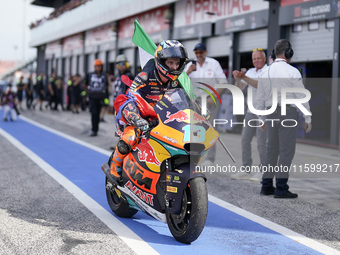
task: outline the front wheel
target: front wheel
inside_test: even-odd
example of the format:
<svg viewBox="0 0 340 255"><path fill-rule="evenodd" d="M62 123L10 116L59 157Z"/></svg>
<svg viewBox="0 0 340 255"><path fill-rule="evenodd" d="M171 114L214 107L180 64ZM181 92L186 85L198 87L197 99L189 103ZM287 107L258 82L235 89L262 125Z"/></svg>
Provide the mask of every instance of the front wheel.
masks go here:
<svg viewBox="0 0 340 255"><path fill-rule="evenodd" d="M167 223L170 230L175 239L180 242L189 244L197 239L201 233L205 225L208 209L208 197L206 185L205 180L200 177L189 180L187 187L183 192L182 205L180 214L175 214L167 213Z"/></svg>

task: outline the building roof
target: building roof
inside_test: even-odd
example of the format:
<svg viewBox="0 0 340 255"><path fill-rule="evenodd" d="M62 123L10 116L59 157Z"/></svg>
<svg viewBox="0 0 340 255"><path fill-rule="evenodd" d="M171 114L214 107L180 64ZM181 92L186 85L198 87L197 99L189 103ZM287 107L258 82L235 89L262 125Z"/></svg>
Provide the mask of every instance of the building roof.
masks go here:
<svg viewBox="0 0 340 255"><path fill-rule="evenodd" d="M33 5L35 5L43 7L47 7L58 8L68 2L70 2L70 0L34 0L30 3Z"/></svg>

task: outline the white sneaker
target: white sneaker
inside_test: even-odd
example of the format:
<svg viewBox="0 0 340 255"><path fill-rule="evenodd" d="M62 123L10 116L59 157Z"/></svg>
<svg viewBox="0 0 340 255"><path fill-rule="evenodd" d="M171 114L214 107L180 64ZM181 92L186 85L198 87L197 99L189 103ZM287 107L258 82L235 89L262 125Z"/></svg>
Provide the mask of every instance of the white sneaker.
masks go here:
<svg viewBox="0 0 340 255"><path fill-rule="evenodd" d="M251 181L255 181L259 182L262 181L262 173L260 172L256 172L248 179Z"/></svg>
<svg viewBox="0 0 340 255"><path fill-rule="evenodd" d="M238 173L231 175L232 180L233 179L244 180L250 180L248 179L252 176L248 173L246 172L238 172Z"/></svg>

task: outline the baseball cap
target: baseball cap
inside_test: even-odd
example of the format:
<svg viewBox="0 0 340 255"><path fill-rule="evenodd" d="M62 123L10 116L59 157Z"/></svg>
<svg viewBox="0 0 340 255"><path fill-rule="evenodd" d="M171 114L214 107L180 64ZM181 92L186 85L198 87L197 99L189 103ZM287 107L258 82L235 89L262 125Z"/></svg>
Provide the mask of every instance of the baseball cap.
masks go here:
<svg viewBox="0 0 340 255"><path fill-rule="evenodd" d="M207 50L205 45L203 43L200 43L196 44L196 45L193 51L199 50L204 51L206 51Z"/></svg>

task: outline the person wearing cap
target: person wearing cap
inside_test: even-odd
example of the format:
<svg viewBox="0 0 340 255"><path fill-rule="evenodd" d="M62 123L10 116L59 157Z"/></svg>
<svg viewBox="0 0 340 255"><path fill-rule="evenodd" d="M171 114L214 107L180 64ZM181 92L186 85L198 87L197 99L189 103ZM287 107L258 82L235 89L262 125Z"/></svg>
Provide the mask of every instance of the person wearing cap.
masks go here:
<svg viewBox="0 0 340 255"><path fill-rule="evenodd" d="M91 115L91 121L92 127L90 136L97 136L99 126L101 109L108 92L108 82L106 74L103 71L103 62L99 59L94 60L94 65L95 71L88 74L85 80L85 87L87 88L87 92L89 97L89 103Z"/></svg>
<svg viewBox="0 0 340 255"><path fill-rule="evenodd" d="M206 46L202 43L198 43L194 48L196 58L196 62L192 62L188 64L186 68L186 72L194 85L196 81L197 82L202 82L207 84L213 86L218 83L227 84L227 79L219 62L212 58L207 56L208 52ZM212 98L210 96L207 100L208 108L210 112L210 121L213 121L217 117L219 109L219 104L215 105ZM213 164L215 160L216 154L216 146L213 146L209 151L202 165L206 165L208 166ZM221 96L225 89L216 89L217 93Z"/></svg>
<svg viewBox="0 0 340 255"><path fill-rule="evenodd" d="M125 94L129 87L129 85L125 83L121 80L122 75L126 75L130 80L134 80L134 78L135 76L131 73L129 63L127 58L125 55L121 54L122 55L118 55L116 59L116 66L119 72L119 73L115 80L113 85L114 87L114 92L113 97L114 99L121 94Z"/></svg>

